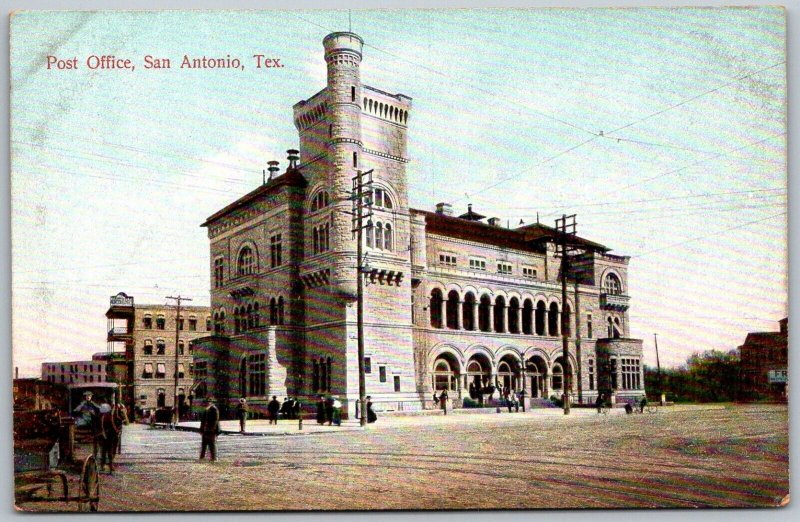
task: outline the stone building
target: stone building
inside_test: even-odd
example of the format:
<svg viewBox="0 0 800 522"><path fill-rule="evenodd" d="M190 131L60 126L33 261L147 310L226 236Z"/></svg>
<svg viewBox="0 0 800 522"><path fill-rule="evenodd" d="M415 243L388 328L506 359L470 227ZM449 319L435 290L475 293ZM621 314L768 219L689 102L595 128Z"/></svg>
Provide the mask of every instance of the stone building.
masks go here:
<svg viewBox="0 0 800 522"><path fill-rule="evenodd" d="M215 335L196 341L196 378L205 391L219 397L224 406L239 397L247 397L256 410L272 395L301 397L306 403L322 393L339 395L351 416L359 393L356 324L356 243L350 194L357 171L372 171L372 215L364 236L364 312L366 387L379 411L415 410L432 406L433 391L447 388L456 408L470 393L488 401L490 388L525 389L529 397L546 398L562 389L565 370L580 377L572 380L574 401L591 402L601 387L632 398L643 394L641 340L629 339L627 257L611 255L605 246L580 238L572 238L582 247L566 304L561 302L555 245L560 236L553 228L538 224L508 230L470 210L456 218L444 202L433 212L409 208L407 176L407 133L413 103L410 97L369 86L360 81L363 40L353 33L331 33L323 41L328 74L327 87L293 106L293 119L299 135L300 151L289 150L289 166L280 176L275 162L270 162L270 180L208 218L203 225L209 232L211 260L211 304ZM563 312L570 317L570 355L565 362L561 356L560 317Z"/></svg>
<svg viewBox="0 0 800 522"><path fill-rule="evenodd" d="M740 356L741 380L741 399L746 401L751 400L787 400L788 380L788 318L784 318L779 323L779 332L753 332L748 334L743 345L739 346Z"/></svg>
<svg viewBox="0 0 800 522"><path fill-rule="evenodd" d="M177 321L176 308L172 306L134 303L134 297L120 293L110 299L110 307L106 313L108 320L108 352L103 358L96 355L95 359L102 359L112 368L109 372L120 387L123 401L137 413L166 406L174 406L176 359L176 326L179 334L177 341L178 405L184 408L188 405L193 386L191 342L197 338L209 335L211 328L211 317L207 306L181 306L181 318Z"/></svg>

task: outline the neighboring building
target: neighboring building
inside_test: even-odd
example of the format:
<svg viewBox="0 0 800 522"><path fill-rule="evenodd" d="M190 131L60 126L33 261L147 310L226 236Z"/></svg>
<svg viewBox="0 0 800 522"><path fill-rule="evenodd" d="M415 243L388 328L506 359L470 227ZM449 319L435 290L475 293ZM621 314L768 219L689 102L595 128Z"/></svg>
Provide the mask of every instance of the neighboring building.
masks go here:
<svg viewBox="0 0 800 522"><path fill-rule="evenodd" d="M106 365L103 361L91 360L87 361L51 362L42 363L41 379L44 381L57 384L92 383L107 382Z"/></svg>
<svg viewBox="0 0 800 522"><path fill-rule="evenodd" d="M34 411L58 409L62 410L66 408L67 400L67 392L66 387L47 380L32 378L18 378L13 380L13 399L14 403L13 408L16 411Z"/></svg>
<svg viewBox="0 0 800 522"><path fill-rule="evenodd" d="M191 342L200 337L209 335L211 324L208 306L182 306L180 322L176 321L176 308L172 306L144 304L134 304L134 298L123 293L111 297L110 307L106 313L108 320L108 353L94 356L103 359L110 365L109 373L122 389L123 400L137 412L175 405L176 337L176 325L179 335L177 345L178 405L184 409L188 404L193 385Z"/></svg>
<svg viewBox="0 0 800 522"><path fill-rule="evenodd" d="M353 416L358 392L356 317L356 245L349 194L357 171L373 170L373 215L363 237L367 257L364 318L367 391L379 410L414 410L432 406L433 391L447 388L456 407L473 389L503 386L539 398L561 393L566 369L576 375L571 393L574 401L593 402L600 389L614 392L623 401L643 395L642 340L629 339L628 257L611 255L605 246L573 236L582 247L566 303L562 302L555 245L561 236L552 228L538 223L509 230L471 210L455 218L447 204L439 204L435 213L409 208L406 170L408 125L412 98L361 84L360 73L363 40L353 33L332 33L323 40L328 72L328 87L294 106L294 122L299 133L300 151L289 150L289 168L276 178L276 162L270 162L270 180L204 221L210 241L211 295L214 336L196 341L197 384L220 399L224 407L244 395L257 410L272 396L299 396L307 403L320 394L338 394ZM570 317L569 361L562 360L560 314Z"/></svg>
<svg viewBox="0 0 800 522"><path fill-rule="evenodd" d="M786 400L788 389L788 317L779 321L779 332L765 332L749 333L746 338L744 344L739 347L741 370L741 400Z"/></svg>

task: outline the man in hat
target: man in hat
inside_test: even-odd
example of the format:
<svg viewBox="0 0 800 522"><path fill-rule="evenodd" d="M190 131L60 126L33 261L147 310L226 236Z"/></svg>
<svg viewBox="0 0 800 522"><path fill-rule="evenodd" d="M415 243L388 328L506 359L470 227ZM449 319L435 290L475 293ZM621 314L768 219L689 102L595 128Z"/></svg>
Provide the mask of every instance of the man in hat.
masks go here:
<svg viewBox="0 0 800 522"><path fill-rule="evenodd" d="M216 438L220 431L219 418L219 411L213 401L213 397L206 397L207 406L202 415L200 429L202 440L200 459L204 459L207 447L210 452L210 458L212 462L216 460Z"/></svg>
<svg viewBox="0 0 800 522"><path fill-rule="evenodd" d="M272 396L272 400L269 402L267 407L269 415L269 424L277 424L278 417L278 413L280 409L280 404L278 401L276 396Z"/></svg>
<svg viewBox="0 0 800 522"><path fill-rule="evenodd" d="M93 457L97 457L100 434L101 430L100 425L100 406L93 401L93 393L86 390L83 394L83 400L73 412L79 414L75 423L76 427L86 427L91 430L93 447Z"/></svg>
<svg viewBox="0 0 800 522"><path fill-rule="evenodd" d="M247 403L245 398L240 398L239 403L237 406L236 412L240 427L240 433L245 433L245 426L248 413L248 408Z"/></svg>

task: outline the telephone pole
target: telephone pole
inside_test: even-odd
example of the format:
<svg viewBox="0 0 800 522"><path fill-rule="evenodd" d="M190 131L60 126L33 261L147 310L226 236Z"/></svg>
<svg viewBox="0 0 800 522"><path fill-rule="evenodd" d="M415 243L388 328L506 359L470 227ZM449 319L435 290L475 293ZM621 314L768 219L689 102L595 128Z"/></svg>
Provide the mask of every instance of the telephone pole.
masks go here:
<svg viewBox="0 0 800 522"><path fill-rule="evenodd" d="M357 261L356 265L357 287L357 334L359 381L359 399L360 425L365 426L367 422L366 400L364 331L364 276L363 229L372 226L372 177L373 169L365 172L358 170L357 175L352 178L353 184L351 196L352 204L352 215L353 227L352 232L356 235L357 245ZM368 219L364 225L364 218ZM364 211L365 207L367 211L365 215Z"/></svg>
<svg viewBox="0 0 800 522"><path fill-rule="evenodd" d="M562 298L561 301L561 325L562 347L563 371L563 381L562 385L563 391L563 406L565 415L570 414L570 399L569 392L571 388L572 374L572 369L569 363L569 318L564 312L567 302L567 283L569 267L569 258L570 246L567 237L576 235L576 227L575 214L568 216L564 214L562 218L556 219L556 229L560 232L559 239L558 253L561 257L560 277Z"/></svg>
<svg viewBox="0 0 800 522"><path fill-rule="evenodd" d="M664 395L662 387L661 373L659 356L658 352L657 337L657 333L654 333L654 342L656 354L657 362L657 379L659 391L661 398L662 406L664 401Z"/></svg>
<svg viewBox="0 0 800 522"><path fill-rule="evenodd" d="M174 379L173 412L173 417L176 421L179 421L178 403L178 388L179 382L178 378L179 358L178 345L179 347L179 338L181 314L181 301L192 301L192 299L179 295L177 296L167 296L166 299L171 300L175 300L177 304L176 307L175 342L175 356Z"/></svg>

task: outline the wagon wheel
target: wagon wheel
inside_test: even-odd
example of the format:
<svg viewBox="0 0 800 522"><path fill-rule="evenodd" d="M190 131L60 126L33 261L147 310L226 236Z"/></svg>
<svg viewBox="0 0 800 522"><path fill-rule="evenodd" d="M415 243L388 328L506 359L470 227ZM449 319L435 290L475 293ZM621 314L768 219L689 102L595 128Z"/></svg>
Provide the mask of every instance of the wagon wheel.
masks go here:
<svg viewBox="0 0 800 522"><path fill-rule="evenodd" d="M88 510L94 512L98 510L100 491L99 476L95 458L89 455L84 462L79 485L79 497L78 502L80 511Z"/></svg>
<svg viewBox="0 0 800 522"><path fill-rule="evenodd" d="M57 472L52 474L46 488L48 498L55 499L60 499L66 502L69 496L67 478L65 473L61 472Z"/></svg>

